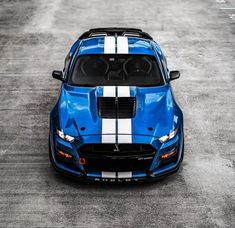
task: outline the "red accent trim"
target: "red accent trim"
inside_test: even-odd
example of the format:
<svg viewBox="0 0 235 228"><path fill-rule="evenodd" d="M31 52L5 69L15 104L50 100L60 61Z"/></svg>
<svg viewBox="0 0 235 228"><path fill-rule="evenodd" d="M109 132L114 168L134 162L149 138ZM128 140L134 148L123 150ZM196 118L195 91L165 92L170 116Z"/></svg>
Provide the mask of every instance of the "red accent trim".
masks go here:
<svg viewBox="0 0 235 228"><path fill-rule="evenodd" d="M81 165L85 165L86 163L86 159L82 157L80 158L79 159L79 164Z"/></svg>

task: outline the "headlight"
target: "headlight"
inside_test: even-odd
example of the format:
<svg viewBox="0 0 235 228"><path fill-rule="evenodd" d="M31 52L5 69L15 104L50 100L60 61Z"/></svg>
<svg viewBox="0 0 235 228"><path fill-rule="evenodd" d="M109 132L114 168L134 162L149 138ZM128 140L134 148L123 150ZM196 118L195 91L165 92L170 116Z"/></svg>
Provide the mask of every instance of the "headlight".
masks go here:
<svg viewBox="0 0 235 228"><path fill-rule="evenodd" d="M64 140L69 142L73 142L75 138L69 135L64 134L63 130L58 130L57 128L56 132L58 136Z"/></svg>
<svg viewBox="0 0 235 228"><path fill-rule="evenodd" d="M178 131L178 128L174 130L167 135L160 137L159 140L163 143L173 138L174 138Z"/></svg>

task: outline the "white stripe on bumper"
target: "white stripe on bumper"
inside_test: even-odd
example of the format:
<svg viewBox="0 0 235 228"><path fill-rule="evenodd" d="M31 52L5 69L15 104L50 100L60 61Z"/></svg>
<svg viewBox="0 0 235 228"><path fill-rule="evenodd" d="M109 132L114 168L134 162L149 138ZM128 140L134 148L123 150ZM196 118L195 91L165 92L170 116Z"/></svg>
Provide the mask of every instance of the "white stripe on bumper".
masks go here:
<svg viewBox="0 0 235 228"><path fill-rule="evenodd" d="M101 172L101 177L104 178L116 178L116 172L103 172L105 171Z"/></svg>
<svg viewBox="0 0 235 228"><path fill-rule="evenodd" d="M118 176L117 174L118 178L132 178L132 172L118 172Z"/></svg>

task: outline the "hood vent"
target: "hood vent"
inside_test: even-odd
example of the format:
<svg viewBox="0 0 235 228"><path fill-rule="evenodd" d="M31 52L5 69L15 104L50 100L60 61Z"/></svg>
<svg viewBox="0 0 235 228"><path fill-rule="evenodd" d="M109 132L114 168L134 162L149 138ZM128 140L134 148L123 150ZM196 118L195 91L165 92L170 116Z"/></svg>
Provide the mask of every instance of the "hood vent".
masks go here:
<svg viewBox="0 0 235 228"><path fill-rule="evenodd" d="M132 118L135 116L136 110L136 97L99 97L98 100L98 112L100 117L103 118L118 118L116 119L123 118Z"/></svg>

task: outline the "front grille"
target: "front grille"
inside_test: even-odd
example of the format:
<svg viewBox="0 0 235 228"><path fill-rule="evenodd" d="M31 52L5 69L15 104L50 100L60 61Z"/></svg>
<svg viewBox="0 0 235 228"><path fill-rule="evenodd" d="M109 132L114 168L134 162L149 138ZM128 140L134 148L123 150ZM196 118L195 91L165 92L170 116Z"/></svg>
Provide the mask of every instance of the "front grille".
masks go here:
<svg viewBox="0 0 235 228"><path fill-rule="evenodd" d="M134 97L99 97L98 100L98 112L100 117L103 118L132 118L135 116L136 108L136 98Z"/></svg>
<svg viewBox="0 0 235 228"><path fill-rule="evenodd" d="M143 144L118 144L118 147L113 144L89 144L81 147L78 152L80 156L86 158L86 164L84 167L86 171L129 171L146 170L151 166L152 159L155 154L155 150L151 145Z"/></svg>
<svg viewBox="0 0 235 228"><path fill-rule="evenodd" d="M126 157L124 156L131 157L146 156L150 156L154 154L154 150L152 146L147 144L118 144L117 146L114 144L89 144L82 146L79 150L79 154L89 156L95 156L114 157Z"/></svg>

